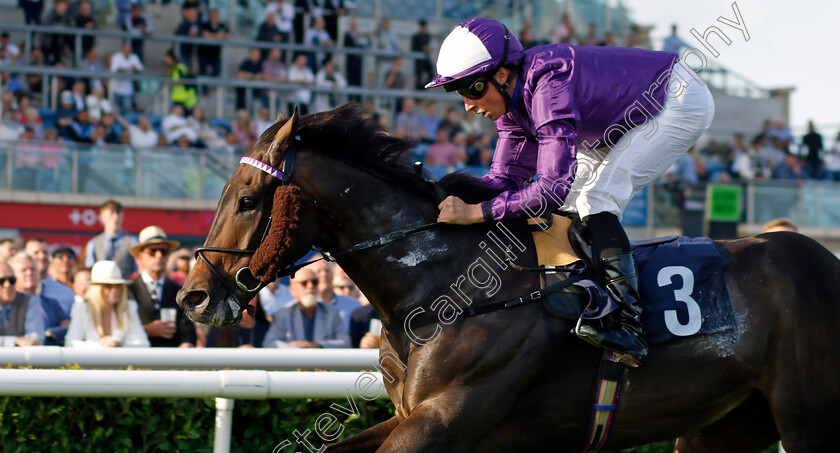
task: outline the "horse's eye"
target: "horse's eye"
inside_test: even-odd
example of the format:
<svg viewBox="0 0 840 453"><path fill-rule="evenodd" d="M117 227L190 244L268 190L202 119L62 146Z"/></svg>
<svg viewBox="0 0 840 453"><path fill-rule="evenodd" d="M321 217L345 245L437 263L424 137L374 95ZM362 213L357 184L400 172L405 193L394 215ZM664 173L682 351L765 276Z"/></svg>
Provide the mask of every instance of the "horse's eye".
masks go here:
<svg viewBox="0 0 840 453"><path fill-rule="evenodd" d="M247 197L243 197L240 202L240 206L239 210L242 211L246 211L254 209L256 202L253 198Z"/></svg>

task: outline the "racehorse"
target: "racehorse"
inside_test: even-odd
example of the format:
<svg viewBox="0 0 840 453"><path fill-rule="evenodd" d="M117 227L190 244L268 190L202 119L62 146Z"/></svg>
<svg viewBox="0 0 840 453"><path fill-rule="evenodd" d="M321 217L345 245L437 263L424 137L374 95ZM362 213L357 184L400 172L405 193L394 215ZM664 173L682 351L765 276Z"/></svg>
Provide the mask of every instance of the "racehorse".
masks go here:
<svg viewBox="0 0 840 453"><path fill-rule="evenodd" d="M329 452L442 452L581 451L586 442L595 376L601 352L570 334L575 323L546 315L541 304L527 303L508 309L467 317L467 300L477 307L527 294L539 286L539 276L498 265L493 278L490 233L511 244L530 244L523 250L511 247L518 265L537 265L529 232L511 227L507 234L491 223L463 226L435 224L440 193L413 167L407 155L408 144L386 134L362 118L358 107L344 106L330 112L280 119L262 135L224 188L209 235L177 299L192 320L223 326L238 322L254 291L316 247L335 258L374 306L383 323L380 351L386 389L396 409L396 416L328 448ZM840 261L816 242L797 233L774 233L716 243L728 261L725 279L737 325L736 338L692 337L653 347L643 367L623 370L620 398L605 449L618 449L678 437L678 452L758 452L781 440L787 452L829 451L840 444L840 431L833 426L834 411L840 406L840 368L835 358L840 338L840 306L834 284L840 280ZM471 203L492 196L476 180L457 175L440 179L439 186Z"/></svg>

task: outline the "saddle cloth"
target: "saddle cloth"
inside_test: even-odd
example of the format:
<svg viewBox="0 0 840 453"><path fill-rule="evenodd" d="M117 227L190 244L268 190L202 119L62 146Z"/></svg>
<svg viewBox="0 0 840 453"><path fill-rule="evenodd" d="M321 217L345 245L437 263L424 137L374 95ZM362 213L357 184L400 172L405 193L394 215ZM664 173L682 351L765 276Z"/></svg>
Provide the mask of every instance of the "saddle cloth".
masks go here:
<svg viewBox="0 0 840 453"><path fill-rule="evenodd" d="M710 238L680 237L640 242L633 247L639 278L639 289L643 305L642 322L650 344L664 343L682 337L699 334L735 333L734 315L725 282L726 261ZM545 309L553 315L567 319L582 319L596 322L619 307L593 279L586 279L571 285L571 292L552 293L544 301ZM587 263L575 253L568 234L572 219L554 214L551 228L532 233L540 266L564 266L586 272ZM565 277L544 274L543 287Z"/></svg>

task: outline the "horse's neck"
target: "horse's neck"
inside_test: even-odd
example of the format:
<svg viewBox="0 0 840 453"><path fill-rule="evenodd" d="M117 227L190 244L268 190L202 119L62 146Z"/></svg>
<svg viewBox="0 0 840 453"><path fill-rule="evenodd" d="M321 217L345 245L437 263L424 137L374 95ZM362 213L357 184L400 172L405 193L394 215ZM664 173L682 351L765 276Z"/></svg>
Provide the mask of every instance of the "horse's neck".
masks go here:
<svg viewBox="0 0 840 453"><path fill-rule="evenodd" d="M399 322L419 306L427 310L437 300L451 301L461 306L473 301L487 300L499 292L504 279L506 292L518 293L525 290L519 286L526 283L521 275L510 275L510 269L504 273L505 250L509 250L513 257L522 256L526 249L526 240L501 224L483 224L469 227L452 225L440 225L380 247L341 257L338 262L369 299L385 322L393 324ZM397 221L394 216L386 216L370 224L360 222L352 226L353 233L348 234L356 243L398 230L427 223L429 218L408 215L406 220Z"/></svg>

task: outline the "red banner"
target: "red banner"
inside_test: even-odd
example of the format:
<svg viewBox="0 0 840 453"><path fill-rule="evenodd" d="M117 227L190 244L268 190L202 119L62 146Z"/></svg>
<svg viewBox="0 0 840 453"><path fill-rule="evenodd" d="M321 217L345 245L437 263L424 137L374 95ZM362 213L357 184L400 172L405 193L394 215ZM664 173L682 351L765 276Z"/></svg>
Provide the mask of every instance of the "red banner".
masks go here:
<svg viewBox="0 0 840 453"><path fill-rule="evenodd" d="M94 235L104 231L98 215L99 210L98 206L82 206L0 202L0 228L17 229L25 239L33 236L42 237L50 244L65 243L82 246ZM157 225L164 229L169 236L197 241L202 241L209 231L214 215L214 211L204 211L126 208L124 212L124 230L135 235L146 226Z"/></svg>

